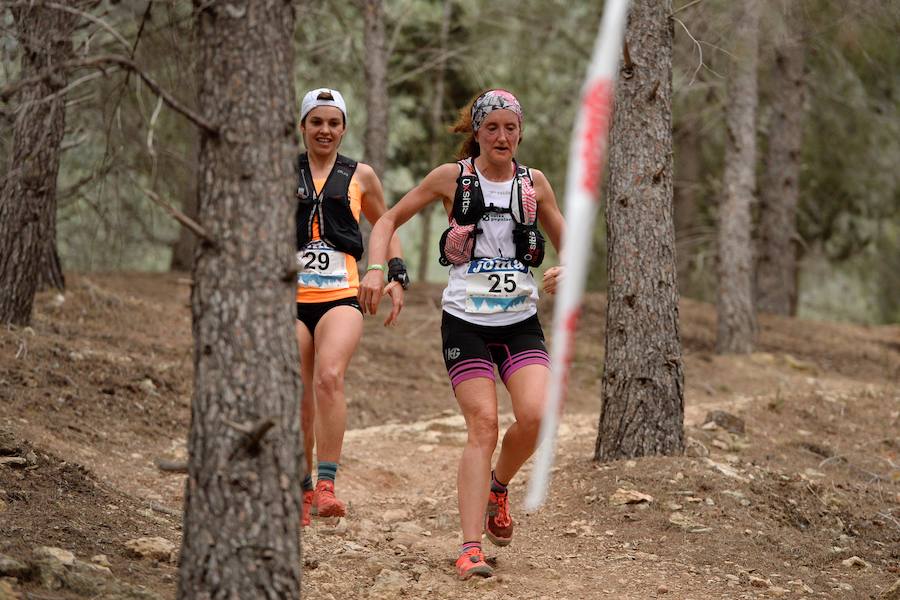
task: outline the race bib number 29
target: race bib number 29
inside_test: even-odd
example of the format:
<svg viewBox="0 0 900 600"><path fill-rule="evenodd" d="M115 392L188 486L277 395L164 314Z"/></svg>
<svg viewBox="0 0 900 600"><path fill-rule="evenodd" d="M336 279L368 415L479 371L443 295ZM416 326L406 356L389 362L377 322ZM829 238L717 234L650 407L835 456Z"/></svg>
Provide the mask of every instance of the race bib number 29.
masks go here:
<svg viewBox="0 0 900 600"><path fill-rule="evenodd" d="M307 244L302 251L297 252L298 270L298 286L302 287L322 289L344 289L349 287L349 279L346 264L346 255L323 242L318 241Z"/></svg>
<svg viewBox="0 0 900 600"><path fill-rule="evenodd" d="M470 262L466 272L466 312L486 314L502 312L514 312L526 310L530 305L530 299L534 289L533 279L529 275L528 268L517 260L505 258L479 258Z"/></svg>

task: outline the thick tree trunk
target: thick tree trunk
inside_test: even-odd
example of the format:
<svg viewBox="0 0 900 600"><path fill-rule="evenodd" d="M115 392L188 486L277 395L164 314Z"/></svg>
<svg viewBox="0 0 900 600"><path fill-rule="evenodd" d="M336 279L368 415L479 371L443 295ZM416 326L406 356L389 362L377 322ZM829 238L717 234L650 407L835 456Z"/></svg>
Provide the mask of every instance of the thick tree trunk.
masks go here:
<svg viewBox="0 0 900 600"><path fill-rule="evenodd" d="M67 83L67 73L61 69L52 76L22 89L17 96L17 108L10 159L0 192L0 323L27 325L31 320L34 297L40 283L49 277L48 240L53 243L55 252L56 194L61 142L65 131L65 95L60 93ZM71 35L78 18L68 12L50 7L21 5L12 9L17 37L22 49L21 78L26 79L47 71L72 57Z"/></svg>
<svg viewBox="0 0 900 600"><path fill-rule="evenodd" d="M759 0L747 0L733 5L738 14L734 26L733 66L727 83L726 120L727 133L723 182L724 194L718 210L718 232L717 351L721 353L747 353L753 351L756 328L752 279L753 257L751 238L751 208L755 189L757 88Z"/></svg>
<svg viewBox="0 0 900 600"><path fill-rule="evenodd" d="M374 169L379 178L383 179L387 158L389 111L389 100L387 78L388 58L382 0L358 0L364 17L364 71L366 86L365 98L367 117L364 134L364 161ZM365 218L360 223L364 245L367 249L372 226ZM365 269L365 261L359 261L360 275Z"/></svg>
<svg viewBox="0 0 900 600"><path fill-rule="evenodd" d="M609 278L605 368L602 383L603 401L594 458L605 461L624 457L680 453L683 448L683 367L678 325L678 300L674 232L672 212L673 178L671 102L672 86L672 44L671 1L637 0L631 6L626 34L627 54L618 83L609 157L610 178L607 214Z"/></svg>
<svg viewBox="0 0 900 600"><path fill-rule="evenodd" d="M797 297L796 279L797 263L796 228L805 92L804 68L805 50L799 34L798 20L802 17L797 7L788 2L786 20L790 32L775 48L772 89L772 115L765 166L760 192L760 216L758 242L758 260L756 270L757 307L759 311L790 316Z"/></svg>
<svg viewBox="0 0 900 600"><path fill-rule="evenodd" d="M170 264L170 270L175 271L190 271L192 267L194 255L197 245L197 236L186 227L180 227L179 236L172 249L172 256ZM198 199L195 189L192 193L186 194L182 206L182 212L187 216L194 220L198 220Z"/></svg>
<svg viewBox="0 0 900 600"><path fill-rule="evenodd" d="M54 214L53 224L48 232L48 236L45 242L45 246L40 269L40 277L38 290L55 289L61 292L65 292L65 278L63 273L61 260L58 252L55 221L55 216Z"/></svg>
<svg viewBox="0 0 900 600"><path fill-rule="evenodd" d="M691 268L694 251L702 234L702 227L698 220L699 193L703 171L701 150L702 144L699 119L694 116L685 118L679 135L675 135L674 221L678 280L680 295L690 295Z"/></svg>
<svg viewBox="0 0 900 600"><path fill-rule="evenodd" d="M301 447L298 408L300 392L292 297L295 293L293 203L294 112L293 61L294 8L289 0L236 0L213 4L195 1L200 113L222 128L218 137L204 133L200 142L198 186L200 222L214 241L201 244L193 269L192 308L194 344L194 386L178 597L182 599L243 598L299 598L301 573L299 540Z"/></svg>
<svg viewBox="0 0 900 600"><path fill-rule="evenodd" d="M170 263L170 270L190 272L192 269L194 258L198 243L197 236L186 227L181 226L179 236L172 248L172 257ZM194 175L191 181L186 181L183 185L185 189L182 195L181 210L186 216L196 221L198 220L198 204L196 167L197 143L198 137L196 132L191 132L191 139L190 146L193 151L192 171Z"/></svg>
<svg viewBox="0 0 900 600"><path fill-rule="evenodd" d="M446 50L449 33L449 26L452 14L452 0L444 0L443 7L443 19L441 25L438 48L439 58L436 67L430 118L429 166L434 169L440 159L440 142L443 132L441 127L442 121L442 111L445 89L446 57ZM421 244L418 265L418 280L423 282L427 280L427 275L432 242L431 233L431 218L434 211L434 204L430 204L420 213L421 223Z"/></svg>

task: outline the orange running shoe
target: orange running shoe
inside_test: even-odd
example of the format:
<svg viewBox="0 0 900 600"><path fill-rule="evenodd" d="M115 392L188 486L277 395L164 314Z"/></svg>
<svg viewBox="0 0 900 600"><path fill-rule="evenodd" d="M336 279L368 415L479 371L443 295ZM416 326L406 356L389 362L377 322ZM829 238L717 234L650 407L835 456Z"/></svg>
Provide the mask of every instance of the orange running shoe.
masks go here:
<svg viewBox="0 0 900 600"><path fill-rule="evenodd" d="M334 482L327 480L319 480L316 485L315 494L315 502L318 517L343 517L346 513L346 509L344 503L335 497L334 488Z"/></svg>
<svg viewBox="0 0 900 600"><path fill-rule="evenodd" d="M513 531L513 522L510 515L509 506L509 499L508 492L500 493L491 491L489 497L485 518L484 531L487 538L496 546L508 546L511 542Z"/></svg>
<svg viewBox="0 0 900 600"><path fill-rule="evenodd" d="M314 497L314 490L303 490L302 509L302 517L301 524L303 527L310 526L311 522L311 514Z"/></svg>
<svg viewBox="0 0 900 600"><path fill-rule="evenodd" d="M458 575L461 580L466 580L475 575L483 577L491 577L493 574L493 568L485 562L485 558L481 549L477 548L472 548L459 555L456 563L456 567Z"/></svg>

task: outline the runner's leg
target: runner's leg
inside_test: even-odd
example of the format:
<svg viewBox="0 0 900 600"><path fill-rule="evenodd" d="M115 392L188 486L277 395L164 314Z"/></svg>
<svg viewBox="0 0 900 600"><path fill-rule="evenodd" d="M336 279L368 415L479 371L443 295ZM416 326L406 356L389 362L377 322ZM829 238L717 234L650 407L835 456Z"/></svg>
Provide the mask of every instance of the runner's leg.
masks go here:
<svg viewBox="0 0 900 600"><path fill-rule="evenodd" d="M509 376L506 385L510 394L515 420L504 435L500 453L494 471L498 480L505 484L509 483L524 463L534 451L538 437L545 399L545 391L550 371L545 365L531 364L522 367Z"/></svg>
<svg viewBox="0 0 900 600"><path fill-rule="evenodd" d="M467 440L459 466L458 475L458 500L463 537L464 541L480 540L484 524L484 514L488 499L491 470L491 461L498 439L498 420L495 384L492 379L478 377L463 381L455 387L454 392L466 422L467 430Z"/></svg>
<svg viewBox="0 0 900 600"><path fill-rule="evenodd" d="M314 425L316 413L314 397L313 376L315 360L313 338L307 327L301 321L296 320L296 332L300 355L300 368L303 387L301 401L301 426L305 457L306 473L312 474L313 451L316 442Z"/></svg>

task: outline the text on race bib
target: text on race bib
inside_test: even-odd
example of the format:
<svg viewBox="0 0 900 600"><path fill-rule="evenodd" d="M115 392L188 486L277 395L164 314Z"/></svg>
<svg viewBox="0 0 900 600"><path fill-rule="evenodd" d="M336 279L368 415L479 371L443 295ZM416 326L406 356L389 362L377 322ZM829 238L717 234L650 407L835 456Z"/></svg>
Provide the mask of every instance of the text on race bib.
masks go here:
<svg viewBox="0 0 900 600"><path fill-rule="evenodd" d="M299 287L322 289L345 289L349 287L349 280L346 262L346 255L322 241L312 241L296 254L298 266L297 282Z"/></svg>
<svg viewBox="0 0 900 600"><path fill-rule="evenodd" d="M466 312L471 313L487 314L503 312L515 312L527 310L530 306L530 298L535 289L534 284L527 267L517 260L505 258L479 258L470 262L466 271Z"/></svg>

